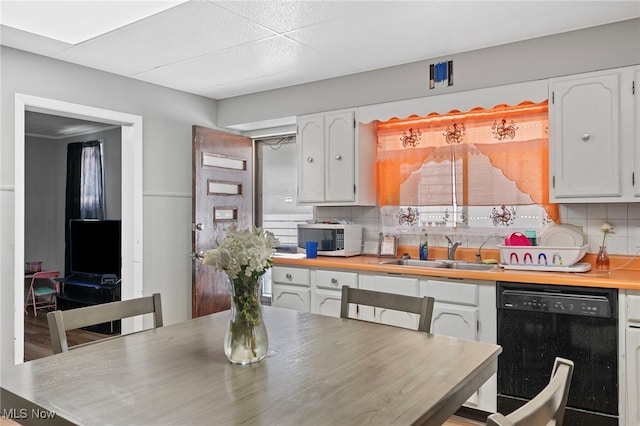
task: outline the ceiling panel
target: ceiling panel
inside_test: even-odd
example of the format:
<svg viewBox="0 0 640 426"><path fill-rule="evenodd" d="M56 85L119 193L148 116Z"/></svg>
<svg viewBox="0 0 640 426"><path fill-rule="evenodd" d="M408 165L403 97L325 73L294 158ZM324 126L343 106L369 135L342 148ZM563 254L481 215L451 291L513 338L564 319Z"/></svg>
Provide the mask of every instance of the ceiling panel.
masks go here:
<svg viewBox="0 0 640 426"><path fill-rule="evenodd" d="M345 0L325 1L314 0L300 1L273 0L219 1L192 0L118 28L76 45L72 45L10 27L0 14L0 42L4 45L216 99L221 99L433 58L640 17L640 1L577 0L573 1L415 1L411 0L349 1ZM40 12L55 21L61 1L40 2L30 13ZM97 18L103 9L82 7L74 9L78 22ZM1 12L16 2L10 0L0 2ZM109 1L100 1L100 7L108 7Z"/></svg>
<svg viewBox="0 0 640 426"><path fill-rule="evenodd" d="M84 49L107 55L116 60L126 61L139 67L139 72L239 46L276 35L275 33L225 9L206 1L204 2L190 2L86 42L79 45Z"/></svg>

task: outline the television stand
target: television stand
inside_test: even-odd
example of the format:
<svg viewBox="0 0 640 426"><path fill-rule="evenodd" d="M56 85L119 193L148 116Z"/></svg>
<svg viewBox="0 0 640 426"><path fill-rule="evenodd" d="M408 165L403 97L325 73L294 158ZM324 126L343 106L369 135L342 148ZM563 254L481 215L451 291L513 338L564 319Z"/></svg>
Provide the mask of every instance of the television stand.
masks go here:
<svg viewBox="0 0 640 426"><path fill-rule="evenodd" d="M121 300L121 289L119 281L116 283L103 284L100 277L85 277L78 275L73 275L68 277L55 279L61 284L61 293L56 296L58 309L65 310L106 303ZM121 329L121 322L119 320L86 327L84 329L104 334L113 334L120 333Z"/></svg>

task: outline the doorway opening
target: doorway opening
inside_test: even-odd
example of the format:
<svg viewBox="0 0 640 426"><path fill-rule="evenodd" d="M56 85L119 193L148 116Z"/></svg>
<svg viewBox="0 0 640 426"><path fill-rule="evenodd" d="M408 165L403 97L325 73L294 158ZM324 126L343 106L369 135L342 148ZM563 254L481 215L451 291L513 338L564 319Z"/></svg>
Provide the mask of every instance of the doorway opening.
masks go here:
<svg viewBox="0 0 640 426"><path fill-rule="evenodd" d="M313 219L313 206L297 206L296 145L296 135L284 135L280 136L254 140L256 156L255 166L256 170L256 212L255 217L256 225L274 233L281 243L278 251L295 253L297 249L297 224ZM271 299L271 270L269 268L263 277L262 303L269 304Z"/></svg>
<svg viewBox="0 0 640 426"><path fill-rule="evenodd" d="M16 93L14 109L14 194L14 296L14 364L22 364L24 357L24 312L25 216L25 197L26 193L25 178L26 145L25 140L25 116L28 111L107 124L121 127L121 180L127 184L122 186L121 195L122 236L122 279L121 296L123 300L142 296L143 288L143 276L142 235L143 228L142 201L142 117L125 113ZM142 329L142 318L135 318L123 321L122 326L123 333Z"/></svg>

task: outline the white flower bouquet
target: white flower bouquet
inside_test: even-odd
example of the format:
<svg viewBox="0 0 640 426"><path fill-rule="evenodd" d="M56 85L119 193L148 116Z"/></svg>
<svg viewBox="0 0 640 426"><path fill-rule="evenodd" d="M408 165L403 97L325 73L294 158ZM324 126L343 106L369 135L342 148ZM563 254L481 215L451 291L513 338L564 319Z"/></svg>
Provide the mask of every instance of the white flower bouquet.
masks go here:
<svg viewBox="0 0 640 426"><path fill-rule="evenodd" d="M215 270L224 271L230 280L230 287L232 298L230 325L225 338L225 353L231 362L243 364L259 361L266 355L268 344L266 330L262 318L260 307L260 278L272 265L272 258L273 250L279 243L277 238L270 232L257 227L239 230L235 224L228 228L225 238L218 244L217 248L207 251L203 260L204 264L212 266Z"/></svg>

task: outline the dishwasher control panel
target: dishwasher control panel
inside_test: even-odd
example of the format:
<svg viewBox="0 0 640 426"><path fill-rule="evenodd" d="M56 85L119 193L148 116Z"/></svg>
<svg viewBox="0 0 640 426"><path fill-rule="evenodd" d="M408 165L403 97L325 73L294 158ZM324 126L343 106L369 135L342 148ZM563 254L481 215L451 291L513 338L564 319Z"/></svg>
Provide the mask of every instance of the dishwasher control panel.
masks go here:
<svg viewBox="0 0 640 426"><path fill-rule="evenodd" d="M554 313L601 317L611 317L611 311L609 302L606 297L598 296L582 296L582 297L541 294L532 294L528 292L523 293L516 290L506 290L502 296L502 307L508 309L513 309Z"/></svg>
<svg viewBox="0 0 640 426"><path fill-rule="evenodd" d="M608 318L616 316L614 304L617 299L609 289L602 289L601 294L591 289L580 292L578 287L563 291L563 287L545 286L548 291L531 288L521 288L511 283L506 283L498 288L498 309L509 309L525 311L533 311L547 313L575 315Z"/></svg>

